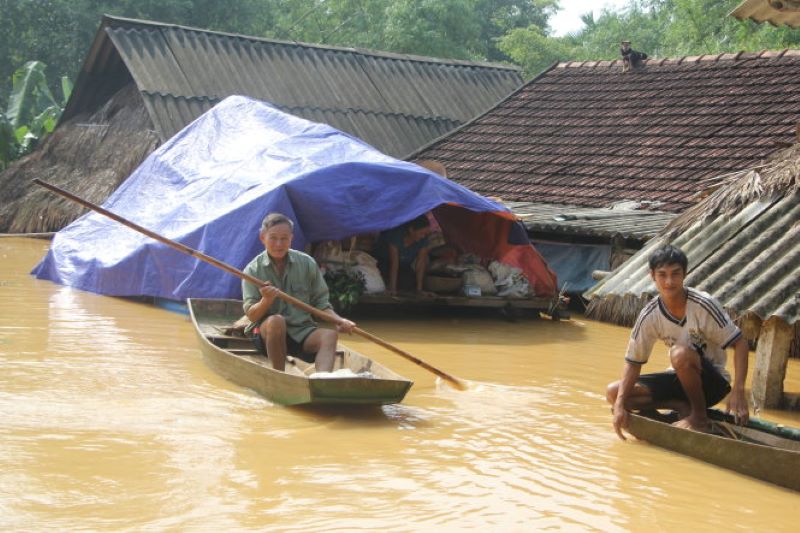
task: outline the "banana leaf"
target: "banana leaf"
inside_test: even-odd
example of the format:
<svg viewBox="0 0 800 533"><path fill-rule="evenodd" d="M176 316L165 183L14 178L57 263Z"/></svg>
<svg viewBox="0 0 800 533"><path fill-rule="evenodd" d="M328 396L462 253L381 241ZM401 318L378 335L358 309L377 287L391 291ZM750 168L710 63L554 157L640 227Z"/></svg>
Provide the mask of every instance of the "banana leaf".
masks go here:
<svg viewBox="0 0 800 533"><path fill-rule="evenodd" d="M45 64L39 61L29 61L14 73L12 80L12 89L6 114L8 121L15 130L27 121L34 118L40 109L45 109L51 106L60 107L53 97L46 82L45 71Z"/></svg>

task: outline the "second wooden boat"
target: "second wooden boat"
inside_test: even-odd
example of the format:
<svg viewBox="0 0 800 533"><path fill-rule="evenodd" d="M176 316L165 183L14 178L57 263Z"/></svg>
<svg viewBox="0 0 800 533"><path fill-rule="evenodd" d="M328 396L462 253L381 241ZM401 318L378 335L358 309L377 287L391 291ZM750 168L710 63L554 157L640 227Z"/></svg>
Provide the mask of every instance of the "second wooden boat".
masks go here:
<svg viewBox="0 0 800 533"><path fill-rule="evenodd" d="M710 409L709 415L713 422L711 434L674 427L670 424L677 419L654 413L647 416L630 412L628 431L637 438L668 449L762 480L795 490L800 491L800 430L788 428L755 418L750 420L747 426L740 427L734 424L732 417L716 410Z"/></svg>
<svg viewBox="0 0 800 533"><path fill-rule="evenodd" d="M314 365L292 357L288 359L285 371L279 371L272 368L265 356L257 353L250 339L228 334L231 327L242 314L242 302L237 300L207 299L188 299L187 304L206 364L222 376L237 384L254 390L272 402L285 405L366 404L392 404L401 402L413 383L380 364L359 353L340 345L337 351L334 373L328 377L308 377L314 373ZM336 377L336 370L342 371L350 377Z"/></svg>

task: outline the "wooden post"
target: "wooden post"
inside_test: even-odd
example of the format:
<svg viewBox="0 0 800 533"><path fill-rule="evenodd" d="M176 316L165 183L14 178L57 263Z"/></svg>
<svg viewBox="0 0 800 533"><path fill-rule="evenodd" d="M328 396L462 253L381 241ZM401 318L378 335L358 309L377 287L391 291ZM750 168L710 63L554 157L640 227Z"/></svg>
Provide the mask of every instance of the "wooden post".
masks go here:
<svg viewBox="0 0 800 533"><path fill-rule="evenodd" d="M614 270L628 259L629 256L625 253L625 238L617 232L610 240L611 250L609 264L609 269Z"/></svg>
<svg viewBox="0 0 800 533"><path fill-rule="evenodd" d="M752 389L753 399L757 408L780 408L783 400L783 385L787 366L789 349L793 334L793 328L780 318L772 317L763 323L756 350L755 368L752 380Z"/></svg>

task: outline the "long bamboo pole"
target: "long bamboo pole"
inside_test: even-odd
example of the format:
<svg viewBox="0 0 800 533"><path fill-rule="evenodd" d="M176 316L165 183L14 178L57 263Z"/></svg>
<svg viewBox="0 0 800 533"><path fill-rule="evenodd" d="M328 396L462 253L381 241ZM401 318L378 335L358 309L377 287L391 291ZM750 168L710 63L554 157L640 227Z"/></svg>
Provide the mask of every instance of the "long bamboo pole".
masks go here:
<svg viewBox="0 0 800 533"><path fill-rule="evenodd" d="M147 229L84 199L54 185L35 178L34 183L116 221L136 231L186 254L206 262L257 286L262 286L265 282L230 265L180 243ZM466 390L467 386L463 381L435 367L382 339L360 328L354 327L353 332L403 357L440 377L459 390ZM325 321L339 323L335 318L310 305L279 290L277 297Z"/></svg>

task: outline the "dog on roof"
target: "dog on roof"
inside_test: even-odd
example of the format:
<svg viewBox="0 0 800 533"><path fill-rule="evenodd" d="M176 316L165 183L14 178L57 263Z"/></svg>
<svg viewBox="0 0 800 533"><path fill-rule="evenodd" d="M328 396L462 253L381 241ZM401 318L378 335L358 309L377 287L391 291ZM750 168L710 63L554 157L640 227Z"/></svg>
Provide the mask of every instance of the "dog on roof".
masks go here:
<svg viewBox="0 0 800 533"><path fill-rule="evenodd" d="M630 41L624 39L621 43L620 52L622 59L622 72L625 73L633 69L639 68L644 60L648 57L646 53L637 51L630 47Z"/></svg>

